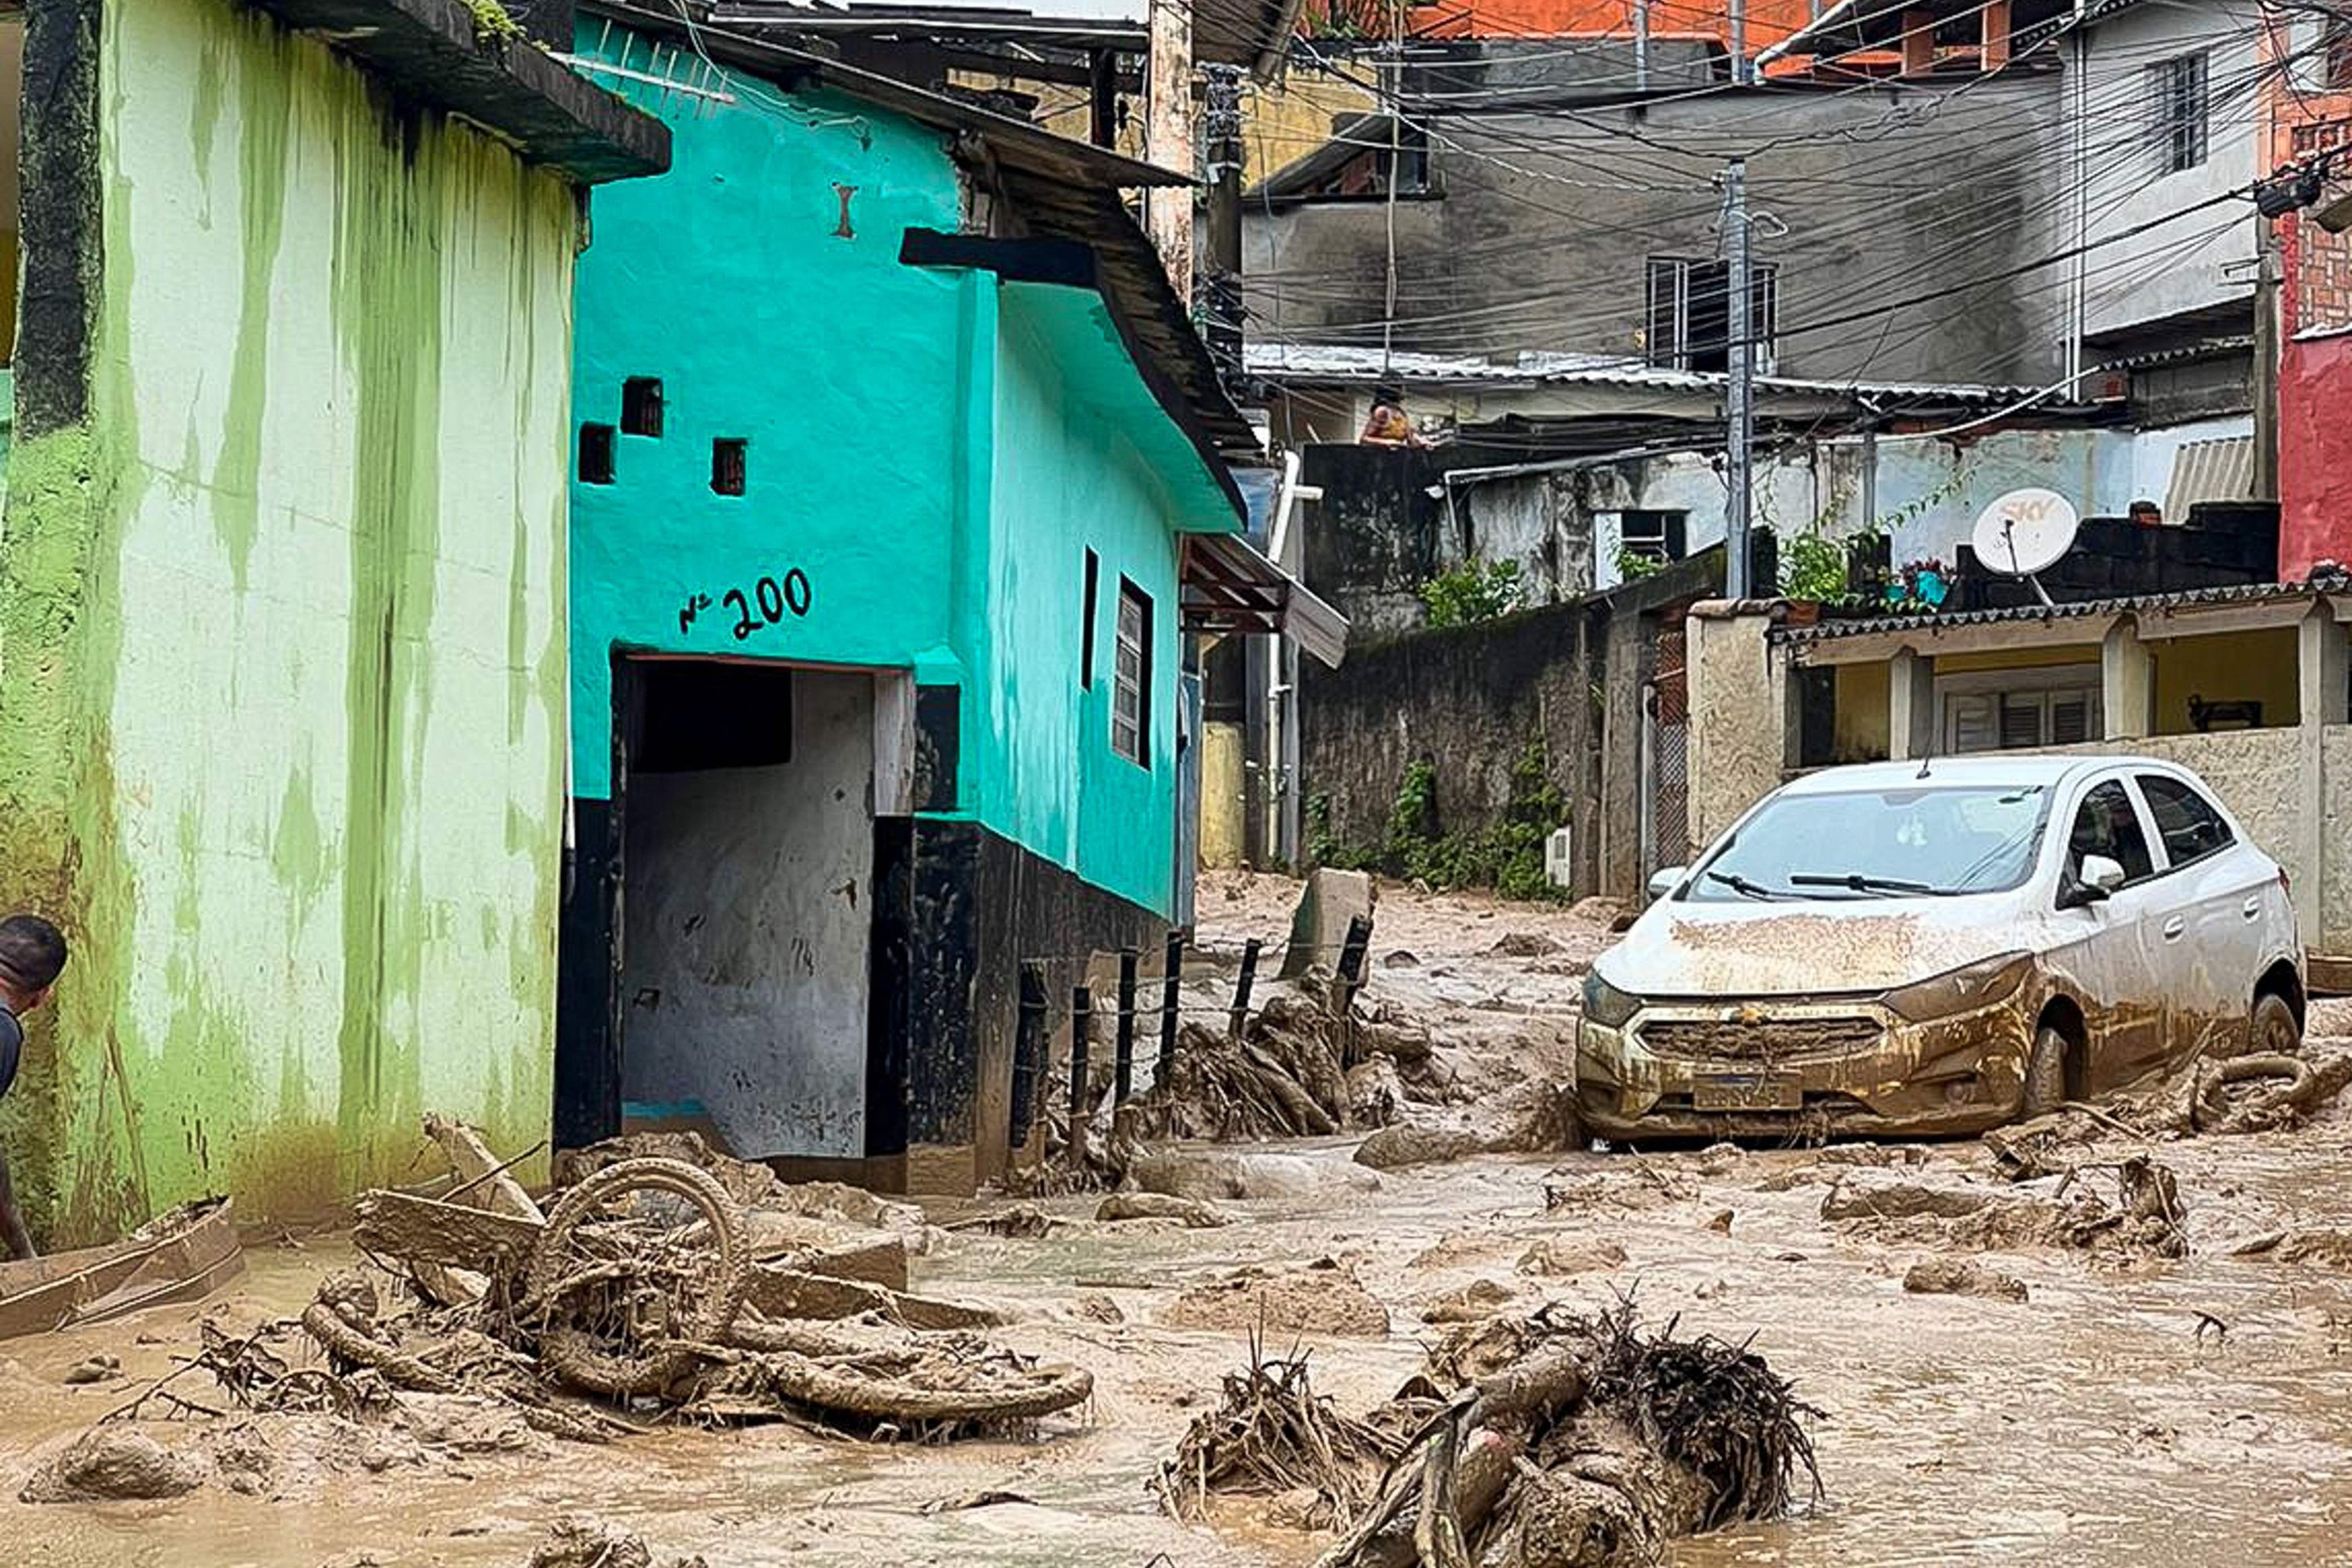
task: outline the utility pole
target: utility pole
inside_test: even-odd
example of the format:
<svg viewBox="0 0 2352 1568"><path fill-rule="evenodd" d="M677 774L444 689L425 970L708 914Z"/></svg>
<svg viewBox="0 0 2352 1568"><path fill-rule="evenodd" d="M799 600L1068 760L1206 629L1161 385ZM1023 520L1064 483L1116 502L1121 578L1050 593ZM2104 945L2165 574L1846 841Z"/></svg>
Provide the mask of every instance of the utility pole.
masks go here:
<svg viewBox="0 0 2352 1568"><path fill-rule="evenodd" d="M1202 860L1214 867L1259 864L1263 851L1264 746L1257 721L1263 698L1264 638L1228 632L1205 648L1202 657L1203 749L1201 801ZM1237 384L1241 368L1240 315L1242 142L1239 67L1206 67L1202 161L1209 186L1200 294L1206 306L1207 339L1223 374Z"/></svg>
<svg viewBox="0 0 2352 1568"><path fill-rule="evenodd" d="M1192 11L1184 0L1152 0L1150 7L1145 160L1192 179L1195 172L1192 86ZM1150 190L1146 197L1149 231L1181 299L1190 304L1193 295L1193 191L1189 185Z"/></svg>
<svg viewBox="0 0 2352 1568"><path fill-rule="evenodd" d="M1746 0L1729 0L1727 16L1728 26L1727 48L1729 53L1730 79L1734 87L1746 85L1749 79L1749 63L1746 42Z"/></svg>
<svg viewBox="0 0 2352 1568"><path fill-rule="evenodd" d="M1733 159L1725 172L1725 237L1727 252L1727 535L1726 596L1736 600L1749 597L1749 536L1753 421L1753 353L1751 323L1752 281L1744 159Z"/></svg>
<svg viewBox="0 0 2352 1568"><path fill-rule="evenodd" d="M1635 91L1645 95L1650 89L1650 0L1633 0L1633 17Z"/></svg>
<svg viewBox="0 0 2352 1568"><path fill-rule="evenodd" d="M2277 500L2279 494L2279 366L2281 349L2279 238L2275 220L2264 215L2255 219L2258 251L2252 353L2253 407L2253 486L2256 500Z"/></svg>

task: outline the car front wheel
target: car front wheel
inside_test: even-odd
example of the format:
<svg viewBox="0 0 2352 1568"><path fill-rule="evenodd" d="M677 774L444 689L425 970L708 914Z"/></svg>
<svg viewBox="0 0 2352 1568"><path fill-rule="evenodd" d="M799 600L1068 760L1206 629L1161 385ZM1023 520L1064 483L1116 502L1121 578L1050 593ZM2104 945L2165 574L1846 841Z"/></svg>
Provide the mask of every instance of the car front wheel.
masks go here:
<svg viewBox="0 0 2352 1568"><path fill-rule="evenodd" d="M2284 997L2273 993L2266 993L2256 998L2251 1017L2249 1048L2255 1053L2295 1055L2300 1049L2302 1029L2291 1003Z"/></svg>
<svg viewBox="0 0 2352 1568"><path fill-rule="evenodd" d="M2039 1027L2026 1069L2021 1117L2029 1120L2053 1111L2066 1100L2065 1077L2066 1037L2056 1028L2046 1024Z"/></svg>

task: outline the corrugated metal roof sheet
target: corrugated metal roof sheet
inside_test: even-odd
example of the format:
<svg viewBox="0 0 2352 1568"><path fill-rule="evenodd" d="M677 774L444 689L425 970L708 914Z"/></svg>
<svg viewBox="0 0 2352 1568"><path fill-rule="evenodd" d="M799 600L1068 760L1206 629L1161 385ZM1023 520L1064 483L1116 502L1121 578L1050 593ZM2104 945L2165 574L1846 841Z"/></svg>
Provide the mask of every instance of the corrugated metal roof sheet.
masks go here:
<svg viewBox="0 0 2352 1568"><path fill-rule="evenodd" d="M1722 393L1728 385L1728 376L1643 364L1618 356L1540 352L1524 353L1510 361L1413 353L1385 353L1379 349L1349 345L1252 342L1244 348L1246 371L1267 380L1371 384L1382 382L1508 384L1592 384L1636 389ZM1756 378L1760 390L1919 399L1955 403L1998 405L2029 396L2034 389L1969 383L1831 382L1768 375Z"/></svg>
<svg viewBox="0 0 2352 1568"><path fill-rule="evenodd" d="M1830 619L1809 626L1779 626L1769 631L1770 641L1786 644L1809 643L1892 632L2006 623L2026 624L2200 605L2285 600L2352 590L2352 576L2318 578L2298 583L2242 584L2177 592L1958 613Z"/></svg>
<svg viewBox="0 0 2352 1568"><path fill-rule="evenodd" d="M2165 517L2186 521L2193 506L2205 502L2254 500L2255 440L2250 436L2184 443L2176 454L2165 504Z"/></svg>

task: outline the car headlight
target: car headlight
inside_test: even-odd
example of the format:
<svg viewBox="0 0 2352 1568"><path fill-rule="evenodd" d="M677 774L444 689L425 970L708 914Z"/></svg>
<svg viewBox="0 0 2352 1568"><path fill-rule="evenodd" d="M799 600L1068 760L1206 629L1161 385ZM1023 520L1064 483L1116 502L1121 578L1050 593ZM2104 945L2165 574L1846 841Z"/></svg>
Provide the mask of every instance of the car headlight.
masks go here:
<svg viewBox="0 0 2352 1568"><path fill-rule="evenodd" d="M1622 1027L1640 1007L1640 1000L1612 986L1594 971L1588 971L1583 985L1583 1016L1588 1021L1612 1028Z"/></svg>
<svg viewBox="0 0 2352 1568"><path fill-rule="evenodd" d="M2033 968L2032 955L2019 952L2000 955L1885 993L1881 1001L1887 1008L1912 1023L1924 1023L1990 1005L2012 995Z"/></svg>

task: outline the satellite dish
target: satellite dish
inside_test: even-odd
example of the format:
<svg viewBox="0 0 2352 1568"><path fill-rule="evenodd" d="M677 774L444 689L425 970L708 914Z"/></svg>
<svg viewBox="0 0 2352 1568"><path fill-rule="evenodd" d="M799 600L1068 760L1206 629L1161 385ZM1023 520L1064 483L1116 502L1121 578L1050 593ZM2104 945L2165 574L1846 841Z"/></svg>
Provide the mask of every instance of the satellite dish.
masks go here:
<svg viewBox="0 0 2352 1568"><path fill-rule="evenodd" d="M2063 496L2047 489L2029 488L2008 492L1990 504L1979 517L1972 531L1971 546L1978 562L1992 571L2028 579L2044 605L2051 602L2033 574L2056 563L2073 545L2079 521L2075 508Z"/></svg>

